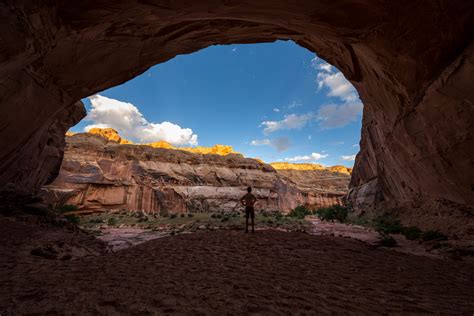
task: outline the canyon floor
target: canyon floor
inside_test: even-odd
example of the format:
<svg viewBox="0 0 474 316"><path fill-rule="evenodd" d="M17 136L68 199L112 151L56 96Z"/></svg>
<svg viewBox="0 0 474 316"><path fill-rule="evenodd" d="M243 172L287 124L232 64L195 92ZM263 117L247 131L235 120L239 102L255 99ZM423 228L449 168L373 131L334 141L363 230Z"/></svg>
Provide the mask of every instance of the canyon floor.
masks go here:
<svg viewBox="0 0 474 316"><path fill-rule="evenodd" d="M94 238L80 233L68 232L63 228L24 223L3 216L0 220L0 240L2 247L0 262L0 315L35 314L94 314L115 315L194 314L198 315L217 314L287 314L353 313L368 314L391 313L417 313L473 314L474 308L472 285L474 281L474 265L470 262L437 259L374 248L360 241L329 236L319 236L298 232L285 232L274 230L261 230L252 235L236 230L221 230L163 237L115 252L105 252L102 244ZM31 255L32 248L59 240L70 246L77 245L77 253L83 255L72 261L51 260Z"/></svg>

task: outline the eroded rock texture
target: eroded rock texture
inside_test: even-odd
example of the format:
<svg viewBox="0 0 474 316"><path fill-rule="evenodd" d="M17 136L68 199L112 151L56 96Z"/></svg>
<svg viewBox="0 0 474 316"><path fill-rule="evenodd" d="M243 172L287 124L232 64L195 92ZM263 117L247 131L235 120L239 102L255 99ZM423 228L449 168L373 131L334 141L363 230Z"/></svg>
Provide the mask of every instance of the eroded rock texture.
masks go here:
<svg viewBox="0 0 474 316"><path fill-rule="evenodd" d="M473 2L461 0L419 1L379 1L357 0L325 1L286 1L260 0L245 2L229 0L184 1L134 0L86 0L82 1L8 0L0 3L0 147L0 187L23 188L32 192L48 179L50 172L31 172L54 165L41 156L35 159L38 146L44 146L49 137L39 136L51 126L52 118L73 106L74 102L109 87L125 82L154 65L180 54L190 53L213 44L268 42L278 39L290 39L315 52L341 70L357 89L364 104L364 111L361 149L354 168L350 198L356 208L378 206L395 207L408 212L428 201L436 201L469 209L473 204L473 95L472 82L474 78L473 53ZM434 215L433 209L426 208L423 212Z"/></svg>
<svg viewBox="0 0 474 316"><path fill-rule="evenodd" d="M256 210L288 212L295 207L302 204L312 207L318 207L339 204L347 192L349 180L348 175L326 171L323 175L312 172L292 178L279 173L271 166L238 154L219 155L215 154L198 154L181 150L158 148L142 145L121 144L93 134L83 133L67 137L67 146L59 175L52 184L43 187L42 194L45 201L51 205L73 204L78 206L83 210L100 209L122 209L151 212L165 213L206 212L241 210L240 199L246 192L246 186L254 187L253 192L258 199Z"/></svg>

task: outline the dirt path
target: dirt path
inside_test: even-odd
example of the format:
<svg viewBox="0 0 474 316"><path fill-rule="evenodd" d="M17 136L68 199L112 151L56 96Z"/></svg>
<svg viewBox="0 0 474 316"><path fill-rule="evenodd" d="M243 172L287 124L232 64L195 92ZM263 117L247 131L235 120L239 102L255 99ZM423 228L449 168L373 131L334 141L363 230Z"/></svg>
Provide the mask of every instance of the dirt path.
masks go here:
<svg viewBox="0 0 474 316"><path fill-rule="evenodd" d="M28 313L128 315L132 314L149 315L168 313L175 314L291 314L304 313L309 314L354 312L375 314L383 312L426 313L472 313L474 309L472 284L474 284L473 265L467 263L442 260L368 248L363 242L348 239L273 231L260 231L255 234L246 234L236 231L220 231L178 235L157 239L117 252L94 257L85 257L71 261L50 260L28 254L32 246L42 240L60 237L60 231L17 223L10 223L0 231L2 254L0 260L0 315L15 315Z"/></svg>

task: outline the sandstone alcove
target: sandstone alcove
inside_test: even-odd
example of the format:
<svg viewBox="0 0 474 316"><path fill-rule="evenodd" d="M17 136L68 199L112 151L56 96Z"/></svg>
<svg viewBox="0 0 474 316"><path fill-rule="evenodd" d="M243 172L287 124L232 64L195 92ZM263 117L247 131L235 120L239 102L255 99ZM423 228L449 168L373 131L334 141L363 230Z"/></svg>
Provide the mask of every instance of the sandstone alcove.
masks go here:
<svg viewBox="0 0 474 316"><path fill-rule="evenodd" d="M456 223L465 227L474 202L473 185L473 91L471 82L474 76L472 32L474 24L472 19L473 5L469 1L405 2L382 1L377 3L366 1L258 1L247 3L236 1L107 1L55 2L5 1L0 7L2 48L0 57L1 73L0 139L2 150L0 157L0 190L6 198L17 199L19 194L31 194L43 184L55 178L61 161L65 131L85 115L80 99L133 78L150 67L181 54L190 53L214 44L270 42L277 40L291 40L314 52L341 70L357 89L364 104L361 150L356 160L349 199L356 209L372 208L397 209L412 222L430 220L429 225L436 227L448 218L457 218Z"/></svg>

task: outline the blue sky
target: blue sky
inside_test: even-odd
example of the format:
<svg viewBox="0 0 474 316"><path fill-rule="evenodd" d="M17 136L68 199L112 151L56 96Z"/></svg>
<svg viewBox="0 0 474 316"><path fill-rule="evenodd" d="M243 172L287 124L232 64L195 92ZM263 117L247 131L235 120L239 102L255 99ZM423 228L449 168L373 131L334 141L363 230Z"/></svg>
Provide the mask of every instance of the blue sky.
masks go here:
<svg viewBox="0 0 474 316"><path fill-rule="evenodd" d="M177 146L184 146L224 144L233 146L235 150L249 157L258 157L267 162L279 161L320 163L326 165L353 165L353 157L359 150L362 105L355 90L339 71L307 50L290 41L279 41L272 43L215 46L187 55L180 55L165 63L157 65L125 84L111 88L83 100L88 111L87 117L70 130L79 133L92 126L116 128L124 138L143 143L166 140Z"/></svg>

